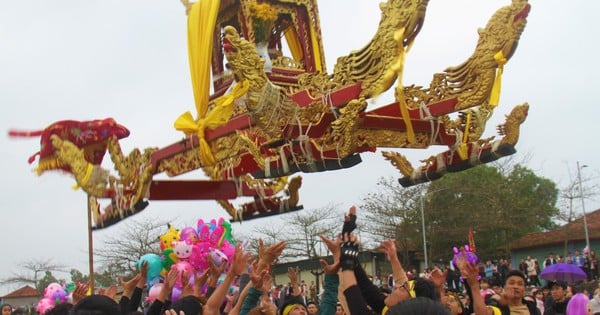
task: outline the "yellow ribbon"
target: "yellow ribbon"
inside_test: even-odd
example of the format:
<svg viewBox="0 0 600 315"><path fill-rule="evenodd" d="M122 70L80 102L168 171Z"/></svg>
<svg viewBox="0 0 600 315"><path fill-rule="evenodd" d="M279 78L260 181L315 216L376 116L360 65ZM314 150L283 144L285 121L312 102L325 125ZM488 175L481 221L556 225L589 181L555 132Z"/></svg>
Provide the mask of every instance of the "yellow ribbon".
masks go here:
<svg viewBox="0 0 600 315"><path fill-rule="evenodd" d="M502 51L498 51L494 56L494 58L498 65L498 67L496 71L496 75L490 96L488 104L492 106L492 107L496 107L499 103L500 92L501 88L501 80L503 72L503 66L507 63L507 59L504 56Z"/></svg>
<svg viewBox="0 0 600 315"><path fill-rule="evenodd" d="M416 141L414 130L412 124L406 102L404 96L402 81L403 71L403 66L405 58L406 52L404 48L403 43L404 27L394 33L394 40L396 40L398 48L399 56L396 62L391 66L392 70L396 71L398 79L398 85L396 90L397 98L399 102L400 111L404 122L406 126L407 138L409 143L415 143Z"/></svg>
<svg viewBox="0 0 600 315"><path fill-rule="evenodd" d="M467 147L468 136L471 120L471 113L468 113L467 115L463 137L462 142L459 146L457 150L457 152L459 156L462 160L466 160L468 157L468 145Z"/></svg>
<svg viewBox="0 0 600 315"><path fill-rule="evenodd" d="M233 113L234 105L234 101L246 93L249 86L249 82L246 80L235 84L232 89L231 92L218 98L214 102L215 106L205 117L195 120L190 112L188 111L178 117L174 124L175 129L183 132L187 135L195 133L197 135L200 146L200 157L203 165L215 165L215 160L209 145L205 138L205 133L206 127L211 130L227 123Z"/></svg>
<svg viewBox="0 0 600 315"><path fill-rule="evenodd" d="M86 172L83 179L82 178L81 185L80 185L77 183L73 186L72 187L73 190L78 190L81 186L85 186L91 177L93 170L93 165L90 163L87 164Z"/></svg>

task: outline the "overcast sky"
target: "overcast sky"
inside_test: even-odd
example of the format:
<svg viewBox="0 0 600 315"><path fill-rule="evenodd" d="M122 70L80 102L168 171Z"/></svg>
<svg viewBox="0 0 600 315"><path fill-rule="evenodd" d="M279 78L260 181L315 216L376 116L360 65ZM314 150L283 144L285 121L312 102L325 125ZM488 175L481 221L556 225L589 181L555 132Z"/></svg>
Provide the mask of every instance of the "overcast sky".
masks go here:
<svg viewBox="0 0 600 315"><path fill-rule="evenodd" d="M194 110L186 47L186 18L183 7L178 0L94 0L84 1L66 0L50 1L31 0L27 1L0 1L0 128L5 134L0 140L2 150L0 216L3 254L0 263L0 279L19 271L18 263L31 258L46 258L87 272L86 202L84 192L72 190L73 178L57 172L48 172L39 177L32 173L33 166L26 163L28 157L39 150L39 139L9 139L5 133L11 128L38 129L63 119L87 120L112 117L130 129L132 135L121 141L122 150L128 154L133 148L162 147L182 139L182 134L173 128L173 122L182 112ZM576 160L590 166L582 170L584 176L596 175L599 170L597 137L600 108L595 99L600 69L597 56L600 27L597 14L600 10L600 1L583 1L533 0L528 22L515 55L505 67L500 104L483 137L494 135L496 126L513 106L528 101L530 105L529 117L521 128L521 137L517 147L519 155L531 155L528 167L563 186L576 176ZM433 73L460 63L470 56L476 44L478 27L484 27L492 12L511 1L503 0L430 0L425 25L406 58L404 84L428 85ZM359 204L366 193L375 192L378 178L401 176L378 152L362 154L363 162L351 169L315 174L302 174L301 204L308 210L334 203L344 209L353 204ZM379 20L378 0L326 0L319 5L327 66L330 73L337 58L365 45L376 30ZM140 215L166 219L177 217L178 225L228 216L214 201L199 202L154 202ZM440 150L403 150L414 165ZM93 234L97 246L107 234L118 233L121 224ZM254 225L266 224L272 219L263 219L254 223L234 224L234 231L247 231ZM598 202L586 200L586 211L598 208ZM371 108L393 101L381 96ZM0 287L0 294L9 293L15 286ZM200 172L193 172L194 178L204 178Z"/></svg>

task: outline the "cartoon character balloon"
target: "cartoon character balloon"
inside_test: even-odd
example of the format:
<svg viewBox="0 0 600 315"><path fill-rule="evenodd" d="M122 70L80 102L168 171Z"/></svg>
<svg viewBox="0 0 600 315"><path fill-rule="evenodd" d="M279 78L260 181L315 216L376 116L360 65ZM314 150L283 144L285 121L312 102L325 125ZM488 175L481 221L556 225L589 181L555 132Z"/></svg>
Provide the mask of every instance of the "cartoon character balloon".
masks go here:
<svg viewBox="0 0 600 315"><path fill-rule="evenodd" d="M55 307L55 305L54 301L50 298L42 298L38 303L36 307L36 311L41 314L44 314Z"/></svg>
<svg viewBox="0 0 600 315"><path fill-rule="evenodd" d="M159 237L160 241L160 247L161 251L162 251L168 248L171 248L172 244L172 242L180 240L180 231L169 224L168 223L168 227L169 231Z"/></svg>
<svg viewBox="0 0 600 315"><path fill-rule="evenodd" d="M137 263L138 270L140 269L143 262L147 262L148 266L147 271L147 279L150 281L155 280L160 274L163 268L161 259L159 255L151 253L141 256Z"/></svg>

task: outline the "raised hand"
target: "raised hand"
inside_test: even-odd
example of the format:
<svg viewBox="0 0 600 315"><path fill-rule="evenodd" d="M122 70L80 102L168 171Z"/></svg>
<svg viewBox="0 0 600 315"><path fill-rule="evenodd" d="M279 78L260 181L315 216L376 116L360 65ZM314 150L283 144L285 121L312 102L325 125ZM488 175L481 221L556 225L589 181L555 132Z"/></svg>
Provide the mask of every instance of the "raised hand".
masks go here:
<svg viewBox="0 0 600 315"><path fill-rule="evenodd" d="M181 294L181 298L191 295L194 295L194 287L190 284L190 279L192 275L188 272L186 271L181 274L182 287L183 286Z"/></svg>
<svg viewBox="0 0 600 315"><path fill-rule="evenodd" d="M443 272L437 267L435 267L431 273L429 275L429 279L433 282L436 287L437 288L441 287L445 284L447 275L448 273L448 269L447 269Z"/></svg>
<svg viewBox="0 0 600 315"><path fill-rule="evenodd" d="M118 287L116 285L112 285L105 289L99 289L99 294L104 295L114 300L115 296L118 291Z"/></svg>
<svg viewBox="0 0 600 315"><path fill-rule="evenodd" d="M344 234L340 252L340 268L343 270L352 270L356 268L359 264L358 258L359 252L358 243L358 239L355 234L350 233L348 234Z"/></svg>
<svg viewBox="0 0 600 315"><path fill-rule="evenodd" d="M265 247L262 239L259 239L259 250L258 254L259 256L259 260L258 265L259 269L264 269L271 266L274 262L281 254L286 245L285 241L281 241L270 246Z"/></svg>
<svg viewBox="0 0 600 315"><path fill-rule="evenodd" d="M357 218L356 214L357 210L356 206L351 206L349 210L348 214L345 215L344 221L342 229L342 234L350 233L353 232L356 227L356 222Z"/></svg>
<svg viewBox="0 0 600 315"><path fill-rule="evenodd" d="M76 282L76 287L72 294L73 305L77 304L80 300L86 297L89 289L89 283L85 282L85 283L80 282Z"/></svg>
<svg viewBox="0 0 600 315"><path fill-rule="evenodd" d="M388 261L393 261L398 260L397 251L396 246L394 241L389 239L384 241L383 241L380 246L380 251L386 254L386 257Z"/></svg>
<svg viewBox="0 0 600 315"><path fill-rule="evenodd" d="M133 291L137 285L140 278L141 278L141 274L138 273L138 274L128 281L124 281L121 277L118 278L120 285L123 289L123 296L131 297L131 295Z"/></svg>
<svg viewBox="0 0 600 315"><path fill-rule="evenodd" d="M256 289L260 289L263 285L263 279L264 275L269 271L266 269L262 270L258 270L258 265L257 261L253 261L250 265L250 269L249 278L253 285Z"/></svg>
<svg viewBox="0 0 600 315"><path fill-rule="evenodd" d="M235 253L233 259L232 263L231 261L229 272L235 275L238 275L242 273L246 267L246 263L250 257L250 253L246 252L243 251L241 245L237 245L235 248Z"/></svg>
<svg viewBox="0 0 600 315"><path fill-rule="evenodd" d="M332 254L333 258L333 263L329 264L323 259L320 260L320 262L323 267L325 273L330 274L336 274L339 269L340 251L341 243L341 239L339 235L335 240L335 241L330 239L323 235L320 235L320 237L327 247Z"/></svg>

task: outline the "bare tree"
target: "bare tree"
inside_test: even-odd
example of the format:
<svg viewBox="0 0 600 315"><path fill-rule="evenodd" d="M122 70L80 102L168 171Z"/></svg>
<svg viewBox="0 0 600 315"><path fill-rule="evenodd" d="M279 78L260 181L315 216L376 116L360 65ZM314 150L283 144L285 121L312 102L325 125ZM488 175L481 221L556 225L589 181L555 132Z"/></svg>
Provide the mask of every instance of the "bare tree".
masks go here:
<svg viewBox="0 0 600 315"><path fill-rule="evenodd" d="M293 259L312 258L327 255L326 251L322 244L319 235L325 235L331 238L335 229L341 226L343 219L342 212L337 210L334 205L328 205L322 208L296 212L283 216L281 224L264 226L254 229L255 239L261 238L265 244L272 244L280 241L285 240L287 244L285 249L279 259L283 261Z"/></svg>
<svg viewBox="0 0 600 315"><path fill-rule="evenodd" d="M415 244L415 230L420 228L415 220L419 213L421 196L426 192L428 185L419 185L407 188L401 187L396 179L392 178L380 178L377 184L378 192L370 193L363 200L364 204L360 205L364 211L359 212L357 225L359 230L367 234L367 239L362 242L368 246L373 247L378 246L384 239L392 239L396 241L398 245L398 249L403 253L403 259L408 259L408 249ZM402 262L407 264L407 261Z"/></svg>
<svg viewBox="0 0 600 315"><path fill-rule="evenodd" d="M65 265L61 264L55 263L50 259L31 258L18 264L22 270L19 272L13 272L13 276L1 280L1 284L18 284L31 285L39 291L44 288L38 287L42 276L53 271L60 272L67 272Z"/></svg>
<svg viewBox="0 0 600 315"><path fill-rule="evenodd" d="M160 250L159 240L159 236L167 232L168 221L158 221L150 217L141 217L140 219L134 220L128 220L119 226L119 230L105 238L102 244L95 252L95 256L99 258L103 270L110 270L115 276L135 272L137 262L141 256L150 253L159 254Z"/></svg>

